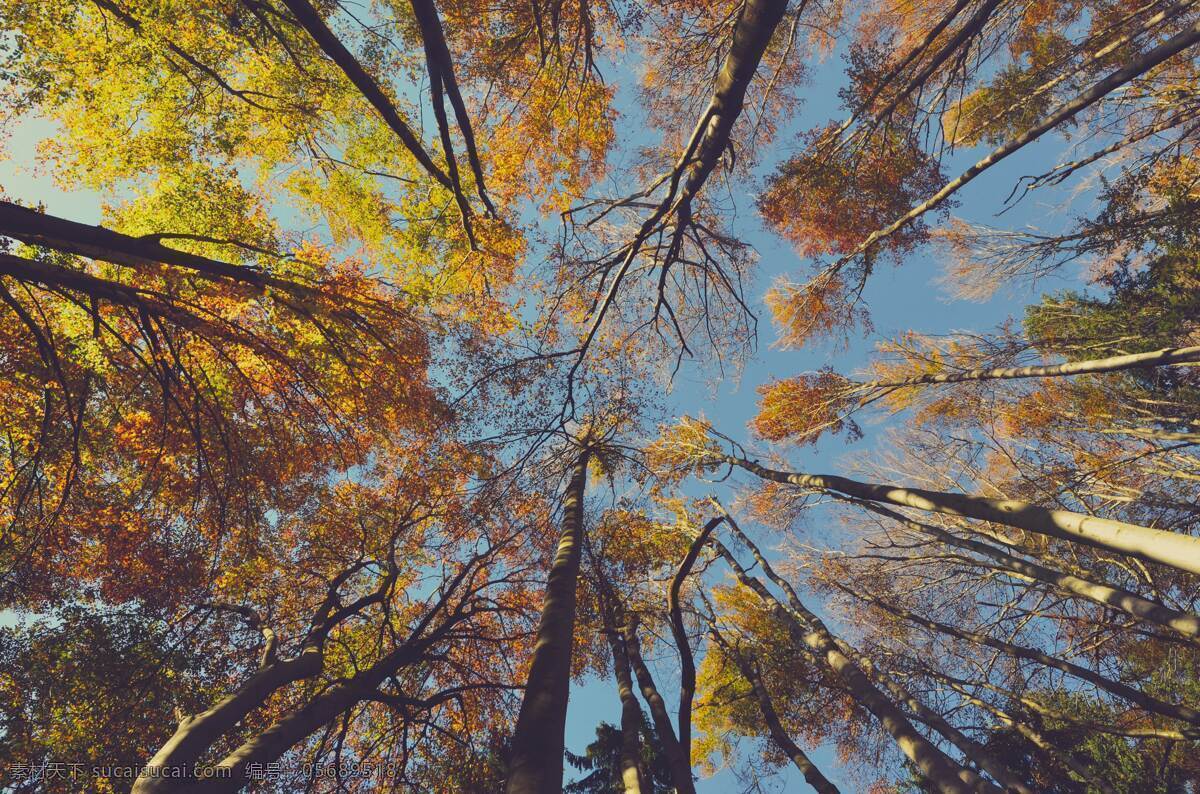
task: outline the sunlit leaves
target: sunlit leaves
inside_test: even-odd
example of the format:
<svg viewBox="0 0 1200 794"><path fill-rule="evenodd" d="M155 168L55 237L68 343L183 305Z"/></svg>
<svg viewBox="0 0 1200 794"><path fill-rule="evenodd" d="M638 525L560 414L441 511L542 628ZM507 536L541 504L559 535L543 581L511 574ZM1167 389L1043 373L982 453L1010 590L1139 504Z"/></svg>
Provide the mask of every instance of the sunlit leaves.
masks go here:
<svg viewBox="0 0 1200 794"><path fill-rule="evenodd" d="M752 421L752 427L757 435L771 441L790 440L800 443L814 443L823 432L834 434L845 431L850 438L860 437L861 433L853 421L844 415L852 400L846 379L830 370L823 370L817 373L802 375L772 382L759 387L760 402L759 412Z"/></svg>
<svg viewBox="0 0 1200 794"><path fill-rule="evenodd" d="M712 425L702 418L682 417L675 425L660 427L660 435L645 448L646 465L660 477L668 481L677 480L692 473L711 470L713 458L722 455L721 447L710 434Z"/></svg>
<svg viewBox="0 0 1200 794"><path fill-rule="evenodd" d="M809 132L802 141L803 151L785 162L771 178L758 206L766 221L806 256L849 253L861 242L865 231L885 226L945 182L938 165L911 140L896 134L865 144L860 151L834 147L829 138L831 128ZM888 249L897 255L909 251L927 238L927 227L919 221L888 240Z"/></svg>
<svg viewBox="0 0 1200 794"><path fill-rule="evenodd" d="M798 284L782 280L777 282L765 296L765 301L772 314L780 333L780 344L797 349L813 341L821 341L844 344L851 333L860 328L869 327L869 319L864 308L855 304L854 298L841 276L834 274L821 274L807 282Z"/></svg>

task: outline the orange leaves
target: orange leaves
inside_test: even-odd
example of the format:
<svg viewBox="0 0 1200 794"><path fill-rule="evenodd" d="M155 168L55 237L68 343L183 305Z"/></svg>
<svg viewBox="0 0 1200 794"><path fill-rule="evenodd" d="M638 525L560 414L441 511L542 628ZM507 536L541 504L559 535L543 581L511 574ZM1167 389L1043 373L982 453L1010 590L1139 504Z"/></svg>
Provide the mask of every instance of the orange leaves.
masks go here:
<svg viewBox="0 0 1200 794"><path fill-rule="evenodd" d="M495 175L490 183L502 202L511 205L523 200L542 199L545 213L561 211L580 198L591 184L603 175L608 151L613 142L616 113L612 110L613 88L593 79L577 83L560 68L547 65L538 70L532 79L522 107L515 117L496 127L491 154Z"/></svg>
<svg viewBox="0 0 1200 794"><path fill-rule="evenodd" d="M852 405L853 383L828 368L816 373L806 374L762 385L757 389L760 396L759 413L750 424L757 435L772 442L786 440L801 444L814 444L823 432L847 432L851 438L862 436L857 427L844 413Z"/></svg>
<svg viewBox="0 0 1200 794"><path fill-rule="evenodd" d="M786 161L768 181L765 193L758 199L759 210L770 226L792 243L803 256L847 253L853 250L870 231L886 226L945 182L939 167L913 140L891 132L856 149L832 145L833 125L807 133L803 138L804 150ZM896 258L927 239L927 227L918 221L887 239L886 247Z"/></svg>
<svg viewBox="0 0 1200 794"><path fill-rule="evenodd" d="M1157 162L1151 170L1146 186L1148 191L1155 196L1179 205L1196 201L1200 196L1200 159L1193 154L1182 154L1178 157Z"/></svg>
<svg viewBox="0 0 1200 794"><path fill-rule="evenodd" d="M18 544L40 548L19 553L21 577L49 582L30 597L51 600L97 584L110 603L147 598L165 606L199 579L185 569L202 557L236 547L269 525L268 511L291 512L318 491L330 475L374 462L385 451L399 447L420 449L417 439L442 426L448 414L428 380L429 342L406 297L366 274L357 262L339 260L311 242L301 246L291 260L269 258L275 283L263 290L165 265L118 265L34 252L44 267L101 278L155 296L148 309L69 286L55 292L38 283L26 284L0 312L7 332L0 336L1 354L30 362L41 359L49 377L8 384L25 395L22 410L8 413L3 424L21 463L1 471L7 491L5 509ZM98 504L124 518L101 518Z"/></svg>
<svg viewBox="0 0 1200 794"><path fill-rule="evenodd" d="M841 342L856 328L869 325L869 319L864 309L857 307L841 276L825 273L801 285L778 281L765 296L765 301L780 332L779 343L785 347L799 348L814 340Z"/></svg>
<svg viewBox="0 0 1200 794"><path fill-rule="evenodd" d="M503 208L534 200L547 212L562 210L604 173L606 158L615 137L614 87L601 81L593 71L592 56L607 46L620 47L620 22L608 5L558 5L542 8L543 1L527 2L508 0L487 3L472 1L445 5L442 10L459 77L472 85L484 100L470 111L482 129L486 128L485 165L489 170L488 187Z"/></svg>

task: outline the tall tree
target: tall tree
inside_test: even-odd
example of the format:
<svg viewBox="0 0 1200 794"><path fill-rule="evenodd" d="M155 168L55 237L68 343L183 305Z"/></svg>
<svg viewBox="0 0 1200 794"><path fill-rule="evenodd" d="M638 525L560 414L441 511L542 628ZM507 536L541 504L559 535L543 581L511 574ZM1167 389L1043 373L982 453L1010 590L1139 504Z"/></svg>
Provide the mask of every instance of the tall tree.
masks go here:
<svg viewBox="0 0 1200 794"><path fill-rule="evenodd" d="M547 581L534 649L521 706L513 736L510 769L506 790L509 794L562 791L564 736L572 666L576 612L576 594L584 540L583 504L589 463L592 453L590 437L585 437L579 450L575 451L562 506L562 532Z"/></svg>

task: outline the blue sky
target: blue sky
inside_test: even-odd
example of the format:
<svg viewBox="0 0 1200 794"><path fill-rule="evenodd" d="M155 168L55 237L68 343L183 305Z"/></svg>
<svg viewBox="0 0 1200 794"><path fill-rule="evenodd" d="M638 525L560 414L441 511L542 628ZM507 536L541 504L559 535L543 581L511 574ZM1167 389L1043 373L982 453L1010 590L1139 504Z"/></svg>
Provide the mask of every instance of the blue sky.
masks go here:
<svg viewBox="0 0 1200 794"><path fill-rule="evenodd" d="M778 275L792 274L802 277L806 264L784 243L763 229L753 211L753 197L748 193L738 196L740 232L759 252L758 276L749 293L761 318L759 354L746 364L739 380L728 380L711 389L712 372L685 369L676 383L670 403L679 413L704 414L719 428L736 438L747 439L745 425L755 412L755 387L774 377L784 377L831 364L840 372L850 372L864 365L875 341L910 329L934 335L963 329L986 331L1011 316L1018 316L1032 294L1000 294L985 304L951 300L933 283L943 267L930 250L917 251L897 267L881 263L866 291L876 334L853 341L846 351L819 347L796 351L778 349L761 296ZM1055 230L1069 220L1057 205L1066 196L1062 192L1030 197L1000 219L994 217L1018 175L1046 170L1067 150L1057 138L1020 153L969 185L962 193L956 215L971 221L994 223L1011 228L1034 223L1043 229ZM23 203L44 202L51 212L76 220L94 222L99 219L99 197L82 191L64 195L47 176L30 171L34 142L52 131L44 122L25 120L14 126L6 146L9 157L0 161L0 192ZM836 53L816 69L803 93L806 101L790 130L782 132L763 161L765 170L788 154L796 132L844 116L837 99L844 63ZM589 679L573 689L568 719L567 744L574 752L583 752L600 720L617 723L620 713L613 683ZM865 439L849 446L837 439L790 453L790 460L797 469L835 471L845 469L838 461L847 453L871 450L884 426L867 424ZM671 648L660 645L649 660L668 702L674 703L678 662ZM820 767L847 791L854 790L827 747L814 754ZM700 784L700 792L738 791L733 774L725 772ZM954 175L980 155L979 151L960 152L946 163L945 172ZM805 790L798 774L785 770L778 780L779 790ZM746 528L768 548L779 543L779 537L766 535L747 522ZM1042 284L1040 289L1057 289L1072 283L1076 274L1068 272L1065 280ZM728 484L714 489L727 503L732 500L733 490ZM754 767L758 754L750 747L745 763ZM621 122L629 125L637 116L628 107ZM629 77L612 67L608 74Z"/></svg>

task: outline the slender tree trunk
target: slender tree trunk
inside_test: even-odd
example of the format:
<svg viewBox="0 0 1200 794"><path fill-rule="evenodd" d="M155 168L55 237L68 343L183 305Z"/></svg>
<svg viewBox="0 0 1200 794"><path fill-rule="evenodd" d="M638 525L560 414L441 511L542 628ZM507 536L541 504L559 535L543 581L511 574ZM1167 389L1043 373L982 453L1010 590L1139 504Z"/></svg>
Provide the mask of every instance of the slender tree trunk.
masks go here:
<svg viewBox="0 0 1200 794"><path fill-rule="evenodd" d="M884 729L893 737L901 751L913 762L920 774L944 794L976 794L977 787L962 778L971 777L970 773L926 739L908 720L902 711L872 684L868 678L840 649L824 624L800 602L789 595L788 599L791 609L786 608L756 578L751 577L724 545L715 538L711 542L730 565L739 581L757 594L766 606L778 617L792 627L801 642L819 659L823 660L845 685L853 698L875 715ZM998 788L991 786L987 789L992 794L1001 794Z"/></svg>
<svg viewBox="0 0 1200 794"><path fill-rule="evenodd" d="M971 685L987 689L1023 706L1043 717L1076 725L1090 731L1118 736L1125 736L1137 738L1161 738L1177 741L1193 741L1200 738L1200 727L1186 727L1181 730L1156 727L1130 727L1126 728L1094 722L1053 709L1028 696L985 681L966 681L929 668L922 664L921 669L922 674L937 678L951 685L957 691L961 693L965 691L962 687Z"/></svg>
<svg viewBox="0 0 1200 794"><path fill-rule="evenodd" d="M781 750L787 755L809 784L820 794L839 794L838 789L824 776L807 755L791 738L785 729L774 707L769 694L761 678L748 661L725 641L714 625L710 630L713 640L724 649L751 687L772 739Z"/></svg>
<svg viewBox="0 0 1200 794"><path fill-rule="evenodd" d="M454 110L458 127L466 148L470 166L476 182L477 192L489 213L495 215L495 209L486 193L483 170L479 157L472 125L455 76L452 57L447 44L439 15L433 0L411 0L411 5L420 30L429 63L431 82L436 74ZM439 115L439 123L443 123L445 114L443 109ZM449 164L451 154L447 148L446 155ZM448 139L448 130L443 133L443 140ZM433 101L438 102L436 95Z"/></svg>
<svg viewBox="0 0 1200 794"><path fill-rule="evenodd" d="M885 380L871 381L861 384L861 388L893 388L918 385L954 383L973 381L1053 377L1100 373L1175 365L1200 361L1200 345L1177 348L1165 348L1153 351L1052 365L994 368L983 368L957 372L930 374L895 380Z"/></svg>
<svg viewBox="0 0 1200 794"><path fill-rule="evenodd" d="M648 705L678 794L694 794L695 790L690 762L684 755L678 741L663 698L659 692L641 653L637 632L637 622L630 616L627 620L624 627L625 646L642 694Z"/></svg>
<svg viewBox="0 0 1200 794"><path fill-rule="evenodd" d="M900 103L911 95L913 91L920 90L928 79L944 62L957 52L971 39L979 35L987 24L1003 0L986 0L972 16L949 37L945 42L926 62L898 94L893 98L877 113L873 115L874 124L870 125L872 130L881 122L889 117Z"/></svg>
<svg viewBox="0 0 1200 794"><path fill-rule="evenodd" d="M1084 543L1102 549L1173 567L1191 573L1200 574L1200 538L1173 532L1063 510L1051 509L1016 500L991 498L861 482L838 476L789 472L770 469L748 460L723 454L720 459L767 480L834 492L872 502L880 502L927 511L985 520L1064 540Z"/></svg>
<svg viewBox="0 0 1200 794"><path fill-rule="evenodd" d="M634 690L627 651L617 626L618 622L613 605L608 598L601 597L601 606L605 633L607 637L613 661L613 669L621 707L621 724L622 740L620 761L625 794L640 794L649 791L641 765L641 748L640 733L644 718Z"/></svg>
<svg viewBox="0 0 1200 794"><path fill-rule="evenodd" d="M1018 794L1034 794L1033 790L1017 774L980 744L968 737L947 721L944 717L928 707L886 673L878 670L870 659L837 637L838 645L868 676L888 690L892 697L909 708L918 720L939 733L962 752L965 757L976 763L989 774L1008 791Z"/></svg>
<svg viewBox="0 0 1200 794"><path fill-rule="evenodd" d="M162 791L185 791L189 794L231 794L242 790L249 782L250 766L276 762L289 750L311 734L349 710L376 691L381 684L403 667L416 661L436 639L451 629L448 623L425 640L413 640L394 650L367 669L350 679L334 684L299 708L286 713L265 729L249 738L220 761L208 776L187 787L169 787Z"/></svg>
<svg viewBox="0 0 1200 794"><path fill-rule="evenodd" d="M684 559L673 577L668 590L668 604L673 635L679 653L681 666L678 714L678 733L680 749L689 770L691 769L691 715L696 683L696 667L683 619L680 595L683 584L689 575L704 545L723 517L718 517L707 522L690 545Z"/></svg>
<svg viewBox="0 0 1200 794"><path fill-rule="evenodd" d="M871 233L848 255L840 261L845 262L866 251L881 240L891 235L937 207L981 173L1054 128L1069 121L1076 115L1115 90L1200 41L1200 21L1189 26L1171 38L1117 69L1068 102L1060 105L1029 128L997 148L949 182L928 199L910 210L888 226Z"/></svg>
<svg viewBox="0 0 1200 794"><path fill-rule="evenodd" d="M565 722L569 693L576 610L576 592L583 540L583 504L590 447L586 447L576 458L564 500L563 531L548 579L532 662L512 741L508 780L505 791L509 794L556 794L562 790Z"/></svg>
<svg viewBox="0 0 1200 794"><path fill-rule="evenodd" d="M888 676L875 670L875 663L830 631L829 636L838 649L855 664L874 685L881 685L899 702L908 706L920 720L943 735L967 757L987 770L1007 787L1016 789L1022 794L1029 794L1028 789L1013 772L964 735ZM783 591L788 603L816 619L804 606L796 592L784 577L779 576L754 544L727 512L726 517L730 530L745 547L749 548L762 572ZM980 792L990 792L997 789L973 771L960 765L959 778Z"/></svg>
<svg viewBox="0 0 1200 794"><path fill-rule="evenodd" d="M677 230L685 228L691 221L691 206L725 153L731 149L734 126L744 108L745 95L766 50L787 9L788 0L744 0L735 23L727 53L715 80L710 100L689 137L687 146L670 172L645 192L647 196L664 183L668 184L667 193L646 219L625 249L625 254L592 318L589 329L580 346L581 351L588 350L610 308L616 300L619 289L644 243L670 213L678 216ZM582 359L578 359L568 375L571 382Z"/></svg>
<svg viewBox="0 0 1200 794"><path fill-rule="evenodd" d="M1009 571L1053 586L1066 593L1076 595L1096 603L1123 611L1131 616L1172 630L1194 641L1200 638L1200 616L1176 610L1123 589L1074 576L1016 557L986 543L958 537L938 527L911 520L901 514L876 505L861 503L863 507L893 519L913 530L936 538L943 543L982 554L998 562Z"/></svg>
<svg viewBox="0 0 1200 794"><path fill-rule="evenodd" d="M396 107L381 87L327 25L317 9L307 0L283 0L285 4L295 17L300 26L308 33L321 49L342 71L374 108L423 168L428 173L441 185L453 191L458 188L434 162L417 135L401 117Z"/></svg>
<svg viewBox="0 0 1200 794"><path fill-rule="evenodd" d="M1109 55L1159 24L1186 11L1191 4L1190 0L1184 0L1168 7L1149 17L1143 15L1154 6L1153 0L1137 8L1132 8L1132 3L1127 6L1132 9L1127 18L1137 18L1139 23L1137 27L1111 40L1101 48L1088 54L1087 58L1079 62L1071 69L1065 70L1028 92L1022 92L1019 98L998 112L992 114L981 128L988 127L1017 110L1025 103L1044 94L1074 76L1097 66Z"/></svg>
<svg viewBox="0 0 1200 794"><path fill-rule="evenodd" d="M1112 434L1125 435L1149 440L1168 441L1182 441L1200 443L1200 433L1192 432L1181 432L1165 431L1143 428L1130 428L1126 429L1107 429L1100 432Z"/></svg>
<svg viewBox="0 0 1200 794"><path fill-rule="evenodd" d="M1108 692L1131 702L1150 712L1200 726L1200 711L1187 706L1169 703L1150 696L1132 687L1110 679L1092 670L1042 652L996 639L987 635L961 629L923 617L878 600L858 595L866 602L911 622L941 633L1001 651L1013 657L1034 661L1088 682Z"/></svg>

